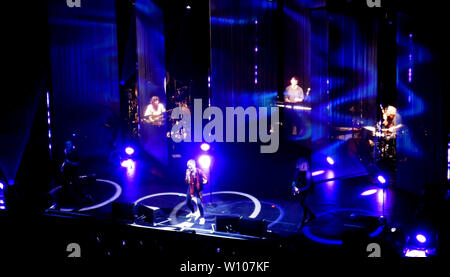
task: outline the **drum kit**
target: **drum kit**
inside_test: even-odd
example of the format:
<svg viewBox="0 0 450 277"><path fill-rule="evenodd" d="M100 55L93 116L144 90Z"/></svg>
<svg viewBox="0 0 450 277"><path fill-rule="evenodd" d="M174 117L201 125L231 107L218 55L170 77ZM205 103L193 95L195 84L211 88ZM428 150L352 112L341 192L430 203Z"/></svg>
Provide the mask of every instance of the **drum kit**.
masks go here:
<svg viewBox="0 0 450 277"><path fill-rule="evenodd" d="M387 158L391 159L396 157L396 144L397 130L402 126L400 125L389 128L382 128L379 122L376 127L370 126L363 126L362 128L371 132L373 137L376 138L376 143L377 147L376 152L378 160L383 159L387 159Z"/></svg>

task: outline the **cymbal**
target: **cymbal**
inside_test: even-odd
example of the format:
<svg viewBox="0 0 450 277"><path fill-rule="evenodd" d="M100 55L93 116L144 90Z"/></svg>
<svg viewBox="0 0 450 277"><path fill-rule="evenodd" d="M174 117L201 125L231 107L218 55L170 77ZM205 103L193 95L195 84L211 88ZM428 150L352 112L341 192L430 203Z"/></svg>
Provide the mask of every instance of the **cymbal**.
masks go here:
<svg viewBox="0 0 450 277"><path fill-rule="evenodd" d="M361 128L363 128L370 131L375 132L376 130L376 128L372 126L364 126Z"/></svg>

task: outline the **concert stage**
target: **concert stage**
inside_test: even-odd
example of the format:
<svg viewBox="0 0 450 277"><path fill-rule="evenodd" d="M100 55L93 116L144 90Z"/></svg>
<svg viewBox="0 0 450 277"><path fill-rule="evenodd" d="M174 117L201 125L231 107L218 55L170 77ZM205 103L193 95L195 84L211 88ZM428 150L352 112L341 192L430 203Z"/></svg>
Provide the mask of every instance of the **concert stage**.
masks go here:
<svg viewBox="0 0 450 277"><path fill-rule="evenodd" d="M68 205L60 207L61 211L69 212L74 211L104 219L124 219L124 224L135 229L148 229L176 233L194 233L201 236L219 237L223 239L254 240L282 240L301 239L319 247L342 247L344 234L366 232L370 238L381 239L394 228L400 231L406 231L416 212L417 197L398 188L381 184L376 177L368 174L336 179L333 174L323 172L329 177L314 176L317 180L314 184L308 200L311 209L316 215L316 219L306 224L301 229L302 210L292 193L289 182L283 182L283 178L278 178L278 182L270 180L259 181L266 189L250 190L243 180L233 180L234 175L210 187L205 187L203 197L205 209L205 224L200 226L198 211L195 217L185 218L189 211L186 205L186 186L182 180L184 165L173 164L168 170L163 167L141 150L141 154L134 157L132 165L121 166L120 161L112 161L103 156L86 160L82 172L88 175L95 175L96 181L86 182L84 190L93 197L94 202L81 206ZM231 170L242 167L244 163L255 162L254 151L244 151L242 146L232 146L215 144L214 151L218 153L226 152L229 157L245 154L246 161L237 161L227 166ZM272 162L263 164L255 170L246 173L256 180L261 179L256 175L261 171L270 171L273 164L280 163L289 158L282 144L279 155L272 157ZM113 202L121 203L124 209L134 206L135 218L125 218L113 211ZM143 217L138 217L136 209L139 205L143 205L154 211L150 223ZM272 187L272 193L266 191L267 187ZM228 182L235 182L232 187ZM224 186L233 190L222 189ZM49 213L56 212L50 208Z"/></svg>
<svg viewBox="0 0 450 277"><path fill-rule="evenodd" d="M44 259L96 262L99 258L152 260L151 267L164 266L175 272L200 271L203 260L211 259L222 263L229 259L260 262L254 270L289 268L289 264L300 266L298 261L344 258L362 258L368 260L396 261L412 257L439 259L448 255L448 231L444 217L449 206L450 150L447 68L449 51L442 39L447 10L435 3L424 5L421 1L311 0L95 0L47 0L16 4L10 9L21 16L7 24L14 36L3 36L13 48L3 54L16 59L8 69L18 80L6 79L14 88L1 95L0 139L0 255L21 259L32 246L40 251L32 254Z"/></svg>

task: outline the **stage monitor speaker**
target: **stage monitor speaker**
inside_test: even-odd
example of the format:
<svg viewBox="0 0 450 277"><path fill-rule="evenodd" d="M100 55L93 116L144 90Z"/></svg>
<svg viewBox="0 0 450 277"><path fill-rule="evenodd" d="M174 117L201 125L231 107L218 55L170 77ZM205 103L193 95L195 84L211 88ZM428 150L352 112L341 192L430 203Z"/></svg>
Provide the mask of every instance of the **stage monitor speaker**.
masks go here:
<svg viewBox="0 0 450 277"><path fill-rule="evenodd" d="M114 201L112 204L112 215L113 219L120 220L134 221L135 217L135 204L133 203Z"/></svg>
<svg viewBox="0 0 450 277"><path fill-rule="evenodd" d="M267 233L267 229L268 223L264 220L258 220L250 218L242 218L239 220L238 229L239 233L246 235L256 236L261 237L265 236Z"/></svg>
<svg viewBox="0 0 450 277"><path fill-rule="evenodd" d="M220 215L216 217L216 223L217 231L224 232L236 233L238 230L239 220L239 216L224 216Z"/></svg>
<svg viewBox="0 0 450 277"><path fill-rule="evenodd" d="M137 213L139 217L143 216L144 217L143 220L151 224L154 224L155 215L155 211L159 210L159 208L155 207L148 206L141 204L140 203L137 207Z"/></svg>

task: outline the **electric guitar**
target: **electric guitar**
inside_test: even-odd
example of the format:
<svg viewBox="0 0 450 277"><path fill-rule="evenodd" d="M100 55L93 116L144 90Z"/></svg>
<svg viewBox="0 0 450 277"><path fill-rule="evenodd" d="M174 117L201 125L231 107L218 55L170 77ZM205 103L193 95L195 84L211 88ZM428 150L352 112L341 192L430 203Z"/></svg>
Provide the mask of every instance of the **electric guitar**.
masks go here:
<svg viewBox="0 0 450 277"><path fill-rule="evenodd" d="M296 185L296 183L294 180L292 183L292 191L293 195L295 195L299 194L304 191L308 190L310 186L310 184L302 187L300 188L299 189Z"/></svg>

